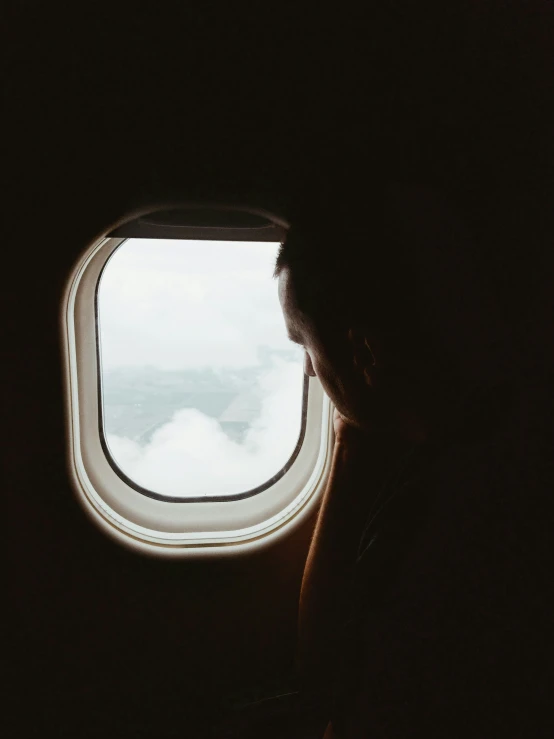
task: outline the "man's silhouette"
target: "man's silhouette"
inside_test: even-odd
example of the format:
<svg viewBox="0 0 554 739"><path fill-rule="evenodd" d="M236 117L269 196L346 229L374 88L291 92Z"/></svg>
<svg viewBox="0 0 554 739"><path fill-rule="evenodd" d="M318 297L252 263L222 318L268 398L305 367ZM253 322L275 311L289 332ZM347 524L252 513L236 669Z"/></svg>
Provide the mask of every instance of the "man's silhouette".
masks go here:
<svg viewBox="0 0 554 739"><path fill-rule="evenodd" d="M299 664L306 692L316 696L332 721L325 737L426 736L524 736L525 725L542 726L546 709L547 593L550 589L549 550L551 518L554 365L552 347L552 273L543 272L542 290L517 295L517 278L513 276L514 300L520 301L520 316L515 318L502 308L505 296L492 288L478 245L461 213L443 193L422 184L379 183L378 188L359 190L350 198L338 188L335 199L305 209L280 251L276 267L281 302L290 338L305 348L305 373L318 377L336 409L334 460L304 572L300 608ZM525 285L525 271L536 269L522 258L520 285Z"/></svg>

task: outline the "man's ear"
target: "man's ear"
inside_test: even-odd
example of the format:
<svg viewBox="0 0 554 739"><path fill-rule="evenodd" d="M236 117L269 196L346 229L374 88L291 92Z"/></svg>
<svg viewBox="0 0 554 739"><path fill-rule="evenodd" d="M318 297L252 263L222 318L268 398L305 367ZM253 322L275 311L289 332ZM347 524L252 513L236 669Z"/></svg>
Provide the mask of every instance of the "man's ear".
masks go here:
<svg viewBox="0 0 554 739"><path fill-rule="evenodd" d="M371 338L370 332L365 328L360 326L356 326L348 329L347 337L351 350L354 366L356 370L363 374L367 382L371 384L369 378L372 370L377 364L377 358L375 350L375 340Z"/></svg>

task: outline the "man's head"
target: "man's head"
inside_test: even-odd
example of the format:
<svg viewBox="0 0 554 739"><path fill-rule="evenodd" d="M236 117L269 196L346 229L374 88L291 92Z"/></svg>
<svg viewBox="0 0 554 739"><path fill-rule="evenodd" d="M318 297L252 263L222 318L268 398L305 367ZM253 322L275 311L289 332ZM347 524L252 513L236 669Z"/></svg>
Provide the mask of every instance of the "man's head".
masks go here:
<svg viewBox="0 0 554 739"><path fill-rule="evenodd" d="M414 439L423 439L441 414L446 402L459 393L464 366L449 340L455 334L455 345L464 354L464 330L471 333L470 343L480 339L468 313L457 317L459 303L469 288L461 265L454 257L460 250L460 228L453 232L453 223L440 203L425 214L425 203L434 199L416 188L380 195L379 202L365 211L372 214L362 228L353 228L345 217L298 222L292 229L278 255L275 273L279 278L279 295L290 338L305 348L305 373L319 377L325 391L343 417L353 425L366 429L375 428ZM440 263L444 252L453 265L449 276L447 263Z"/></svg>

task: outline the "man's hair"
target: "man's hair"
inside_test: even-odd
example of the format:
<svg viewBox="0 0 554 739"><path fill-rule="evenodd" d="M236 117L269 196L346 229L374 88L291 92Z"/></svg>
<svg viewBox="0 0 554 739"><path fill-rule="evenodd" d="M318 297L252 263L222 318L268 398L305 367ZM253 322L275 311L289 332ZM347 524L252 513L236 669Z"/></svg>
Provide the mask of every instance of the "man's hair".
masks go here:
<svg viewBox="0 0 554 739"><path fill-rule="evenodd" d="M412 276L408 243L398 225L385 188L378 193L366 194L361 203L358 195L329 203L319 203L317 208L310 205L294 222L277 255L274 274L277 278L285 268L289 268L299 309L309 315L323 317L326 322L370 327L376 325L390 333L403 332L415 336L417 325L415 305L417 292Z"/></svg>
<svg viewBox="0 0 554 739"><path fill-rule="evenodd" d="M417 186L385 186L381 182L379 194L366 195L363 203L352 198L320 202L317 208L308 207L295 220L277 255L275 276L288 267L298 308L324 326L373 328L395 351L429 357L447 367L455 367L460 354L468 355L497 341L499 336L526 321L540 319L533 304L538 294L551 291L552 270L546 269L548 261L539 240L531 253L529 243L522 240L516 253L502 252L494 241L487 242L488 233L476 234L471 219L446 195L436 189ZM545 269L537 271L538 256L544 257Z"/></svg>

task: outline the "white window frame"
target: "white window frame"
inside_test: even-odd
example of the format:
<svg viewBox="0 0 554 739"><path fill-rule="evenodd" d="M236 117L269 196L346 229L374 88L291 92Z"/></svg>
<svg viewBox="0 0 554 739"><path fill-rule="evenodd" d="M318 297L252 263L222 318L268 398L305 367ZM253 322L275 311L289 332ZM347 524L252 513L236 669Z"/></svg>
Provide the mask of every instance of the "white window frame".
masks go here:
<svg viewBox="0 0 554 739"><path fill-rule="evenodd" d="M122 544L142 553L170 557L202 557L234 555L270 545L306 520L318 504L329 470L333 441L331 407L317 378L309 378L304 437L295 459L285 473L268 487L247 497L213 500L162 500L146 495L130 485L117 473L107 457L101 443L100 388L97 349L96 291L101 272L111 254L126 239L116 236L104 236L91 245L78 261L67 283L62 306L62 338L64 358L69 470L73 488L85 511L102 530ZM207 237L216 237L211 230Z"/></svg>

